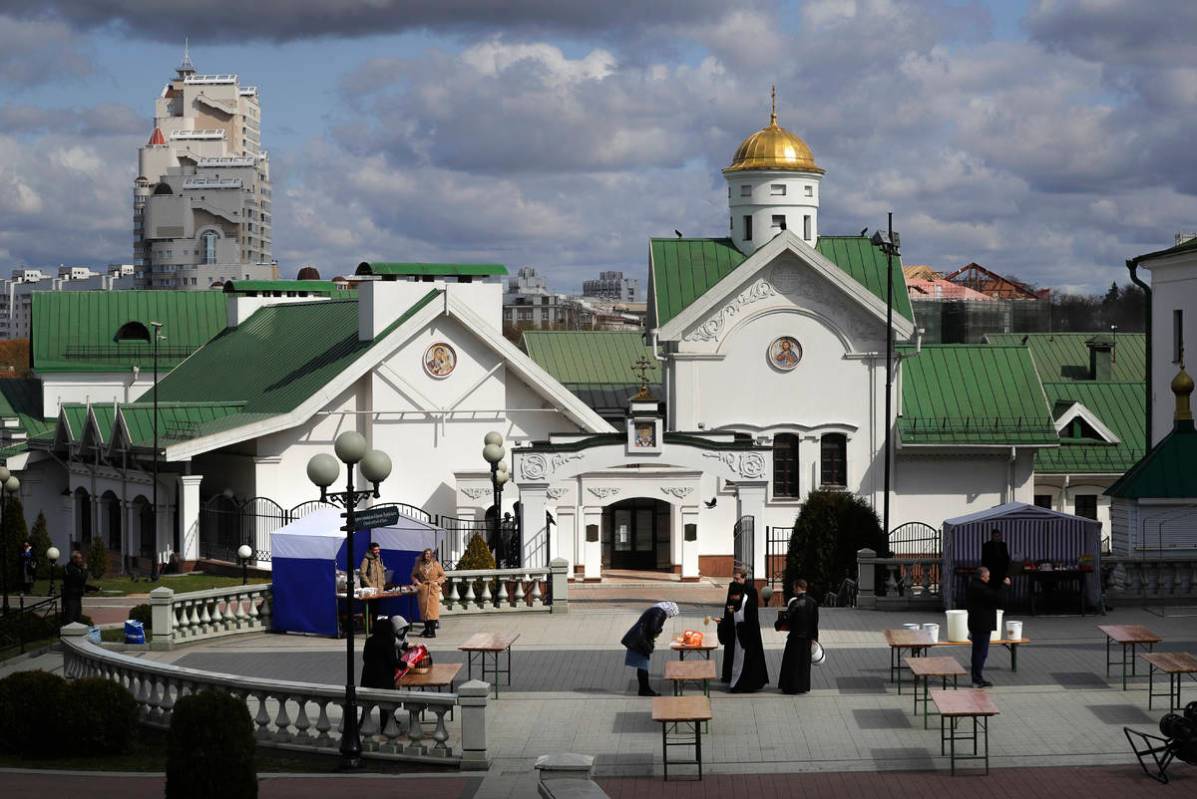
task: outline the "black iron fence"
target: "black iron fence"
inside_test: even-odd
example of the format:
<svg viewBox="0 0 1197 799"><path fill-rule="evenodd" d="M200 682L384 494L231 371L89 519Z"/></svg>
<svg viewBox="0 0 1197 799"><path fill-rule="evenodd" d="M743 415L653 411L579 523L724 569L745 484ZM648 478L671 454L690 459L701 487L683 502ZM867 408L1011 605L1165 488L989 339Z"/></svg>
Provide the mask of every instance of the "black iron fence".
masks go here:
<svg viewBox="0 0 1197 799"><path fill-rule="evenodd" d="M789 527L782 527L772 526L767 528L766 535L766 553L765 564L767 584L775 588L781 587L783 582L789 543L793 530Z"/></svg>
<svg viewBox="0 0 1197 799"><path fill-rule="evenodd" d="M890 552L895 556L934 557L942 556L942 536L940 530L926 523L918 522L908 522L894 528L888 535Z"/></svg>
<svg viewBox="0 0 1197 799"><path fill-rule="evenodd" d="M742 516L735 523L733 529L734 544L733 549L735 561L743 566L747 571L750 579L755 579L754 568L754 535L755 519L751 516Z"/></svg>
<svg viewBox="0 0 1197 799"><path fill-rule="evenodd" d="M18 598L16 607L11 607L8 613L0 616L0 653L6 656L11 653L25 653L26 644L39 640L50 638L57 632L59 619L59 596L44 598L30 604L26 604L26 597L22 594Z"/></svg>

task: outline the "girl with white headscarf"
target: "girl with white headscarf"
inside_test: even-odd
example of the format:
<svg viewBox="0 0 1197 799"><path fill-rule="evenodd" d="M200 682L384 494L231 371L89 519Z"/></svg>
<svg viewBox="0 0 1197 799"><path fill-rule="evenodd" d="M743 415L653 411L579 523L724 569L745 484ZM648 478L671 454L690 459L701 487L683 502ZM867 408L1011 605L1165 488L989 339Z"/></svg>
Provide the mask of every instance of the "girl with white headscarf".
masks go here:
<svg viewBox="0 0 1197 799"><path fill-rule="evenodd" d="M640 696L655 696L659 695L650 686L648 680L648 672L651 656L656 640L664 629L665 620L678 616L679 609L675 602L661 602L655 604L643 612L637 621L621 640L621 644L626 647L625 665L636 669Z"/></svg>

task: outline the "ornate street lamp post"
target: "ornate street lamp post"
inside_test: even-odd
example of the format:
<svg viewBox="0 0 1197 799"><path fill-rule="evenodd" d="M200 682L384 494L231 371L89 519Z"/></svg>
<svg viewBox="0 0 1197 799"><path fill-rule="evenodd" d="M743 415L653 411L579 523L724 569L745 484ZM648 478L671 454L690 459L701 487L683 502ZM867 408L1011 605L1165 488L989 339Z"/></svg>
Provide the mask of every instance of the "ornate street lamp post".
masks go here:
<svg viewBox="0 0 1197 799"><path fill-rule="evenodd" d="M49 564L49 587L48 596L53 597L55 592L54 579L54 570L56 563L60 556L60 552L57 547L50 546L45 553Z"/></svg>
<svg viewBox="0 0 1197 799"><path fill-rule="evenodd" d="M353 570L353 535L355 531L355 509L358 504L369 497L379 498L379 486L390 474L392 467L390 457L378 450L367 450L366 438L355 431L346 431L339 435L334 444L336 459L325 453L314 455L307 464L307 475L310 481L320 489L320 500L344 507L346 541L345 550L345 574L349 578ZM352 770L361 766L361 746L356 701L356 687L354 663L354 633L352 623L352 579L347 579L346 590L346 673L345 700L343 708L343 730L340 748L342 770ZM347 466L347 482L345 492L331 492L327 490L336 480L340 472L339 460ZM364 479L373 484L372 490L354 490L354 469L359 463Z"/></svg>
<svg viewBox="0 0 1197 799"><path fill-rule="evenodd" d="M242 544L238 549L237 553L242 565L243 579L243 586L247 585L248 575L248 564L253 555L253 549L247 544Z"/></svg>
<svg viewBox="0 0 1197 799"><path fill-rule="evenodd" d="M887 285L886 302L887 306L886 327L886 391L885 398L884 475L883 522L885 535L890 535L890 510L892 447L892 420L891 416L893 373L893 257L900 254L900 237L893 229L892 211L888 216L887 231L875 231L870 243L880 247L886 256L887 268Z"/></svg>
<svg viewBox="0 0 1197 799"><path fill-rule="evenodd" d="M153 530L154 554L151 563L151 580L158 580L158 523L159 517L158 494L159 470L159 416L158 393L159 367L159 342L166 339L160 333L165 323L158 321L149 321L149 327L139 321L134 320L123 324L114 335L114 342L135 341L142 341L152 344L153 378L152 414L153 438L152 483ZM123 552L124 559L128 559L128 552Z"/></svg>
<svg viewBox="0 0 1197 799"><path fill-rule="evenodd" d="M506 551L501 532L501 499L504 484L510 479L508 466L505 460L506 452L502 435L494 430L484 436L483 458L490 464L494 502L493 535L492 540L499 558L505 562L500 565L510 567L510 556Z"/></svg>
<svg viewBox="0 0 1197 799"><path fill-rule="evenodd" d="M15 495L19 490L21 481L4 466L0 466L0 486L2 490L0 494L0 562L3 566L0 570L0 590L3 594L2 611L6 616L10 610L7 579L10 566L8 559L7 540L5 525L9 494Z"/></svg>

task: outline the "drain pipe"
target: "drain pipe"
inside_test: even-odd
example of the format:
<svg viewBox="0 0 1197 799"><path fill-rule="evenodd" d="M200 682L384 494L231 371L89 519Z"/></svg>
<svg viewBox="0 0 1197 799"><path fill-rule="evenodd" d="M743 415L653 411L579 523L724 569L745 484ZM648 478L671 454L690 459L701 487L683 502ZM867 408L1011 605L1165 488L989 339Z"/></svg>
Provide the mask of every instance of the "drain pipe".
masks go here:
<svg viewBox="0 0 1197 799"><path fill-rule="evenodd" d="M1151 450L1152 443L1153 401L1152 358L1153 342L1152 319L1152 289L1136 274L1140 258L1136 258L1125 261L1132 282L1144 291L1145 299L1145 393L1146 405L1145 453Z"/></svg>
<svg viewBox="0 0 1197 799"><path fill-rule="evenodd" d="M665 426L666 430L672 430L672 417L675 417L673 405L670 399L670 388L669 371L666 365L666 358L660 355L658 351L658 342L659 328L653 328L650 333L652 352L655 360L661 363L664 399L666 405Z"/></svg>

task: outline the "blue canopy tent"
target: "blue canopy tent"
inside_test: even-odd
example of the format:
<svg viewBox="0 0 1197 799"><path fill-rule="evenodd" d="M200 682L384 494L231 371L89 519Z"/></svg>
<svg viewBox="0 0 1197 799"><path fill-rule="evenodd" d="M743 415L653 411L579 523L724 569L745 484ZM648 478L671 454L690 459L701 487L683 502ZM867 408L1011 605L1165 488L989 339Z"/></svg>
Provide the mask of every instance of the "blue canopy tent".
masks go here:
<svg viewBox="0 0 1197 799"><path fill-rule="evenodd" d="M943 562L941 590L946 608L963 607L962 585L957 585L956 574L959 567L972 568L980 565L982 545L995 529L1002 532L1012 559L1038 561L1047 560L1059 563L1075 563L1085 555L1091 559L1093 574L1086 582L1086 597L1091 607L1100 607L1101 523L1094 520L1018 502L1008 503L943 521ZM1029 587L1025 579L1015 579L1010 594L1011 602L1020 603L1026 599Z"/></svg>
<svg viewBox="0 0 1197 799"><path fill-rule="evenodd" d="M338 635L338 601L335 588L336 572L344 569L346 542L341 511L332 507L318 510L271 533L272 569L272 618L274 631L308 633L332 636ZM425 522L401 516L395 526L354 533L351 570L356 570L370 542L377 542L381 546L384 565L395 574L391 579L398 584L407 584L416 559L425 547L437 548L445 532ZM379 600L370 604L373 611L381 615L402 614L411 621L417 620L418 610L413 596Z"/></svg>

